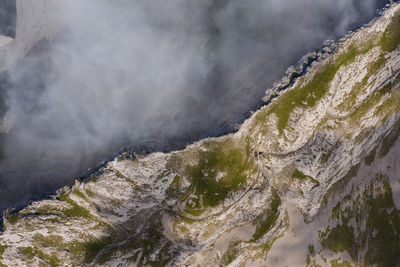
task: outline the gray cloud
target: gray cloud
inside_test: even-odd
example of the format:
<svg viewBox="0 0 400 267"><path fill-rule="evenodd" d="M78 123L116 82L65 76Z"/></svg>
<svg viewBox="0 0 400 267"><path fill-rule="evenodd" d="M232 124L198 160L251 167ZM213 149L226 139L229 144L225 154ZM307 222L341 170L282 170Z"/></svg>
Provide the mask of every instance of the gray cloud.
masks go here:
<svg viewBox="0 0 400 267"><path fill-rule="evenodd" d="M305 52L319 47L324 40L338 37L373 16L379 6L386 2L381 0L252 0L248 1L178 0L173 1L157 0L72 0L63 2L62 15L58 18L65 28L52 43L41 42L30 54L8 71L11 85L7 86L7 104L17 115L14 128L5 138L2 161L0 165L3 181L13 180L18 182L3 182L3 197L5 205L14 202L18 194L13 193L18 186L21 193L51 190L72 179L104 156L110 155L121 147L149 138L164 139L194 140L226 121L238 118L260 100L268 87L282 75L290 64L294 64Z"/></svg>

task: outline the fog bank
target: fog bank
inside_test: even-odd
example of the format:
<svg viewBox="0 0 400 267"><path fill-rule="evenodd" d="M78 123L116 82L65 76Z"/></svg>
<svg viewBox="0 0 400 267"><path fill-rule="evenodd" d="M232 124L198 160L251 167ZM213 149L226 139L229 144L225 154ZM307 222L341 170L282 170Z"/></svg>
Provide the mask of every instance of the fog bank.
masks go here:
<svg viewBox="0 0 400 267"><path fill-rule="evenodd" d="M61 1L63 13L58 19L65 27L53 42L40 42L24 59L10 68L2 83L6 105L16 116L12 130L2 137L2 158L0 164L0 209L32 197L31 193L49 192L67 183L105 157L111 155L122 147L136 144L149 139L191 141L205 135L223 123L240 117L259 102L268 88L283 75L288 66L295 63L306 52L320 47L323 41L336 38L372 18L386 1L378 0L257 0L247 1L177 0L173 1L157 0L71 0Z"/></svg>

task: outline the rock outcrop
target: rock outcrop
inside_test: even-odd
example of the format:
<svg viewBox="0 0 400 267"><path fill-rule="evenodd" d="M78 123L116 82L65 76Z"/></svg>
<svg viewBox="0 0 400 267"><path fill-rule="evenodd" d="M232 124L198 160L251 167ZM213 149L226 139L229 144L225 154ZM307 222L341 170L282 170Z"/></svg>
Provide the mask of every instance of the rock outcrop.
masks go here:
<svg viewBox="0 0 400 267"><path fill-rule="evenodd" d="M147 156L124 154L107 164L85 181L77 181L72 188L63 188L53 199L35 202L19 212L9 212L4 215L4 230L0 237L0 265L15 266L33 265L74 266L88 265L125 266L130 264L140 266L221 266L394 266L400 262L400 144L397 140L400 134L400 4L393 4L379 18L343 39L328 53L314 61L303 76L280 83L288 88L277 92L277 97L246 120L237 132L223 137L205 139L182 150L169 153L153 153Z"/></svg>

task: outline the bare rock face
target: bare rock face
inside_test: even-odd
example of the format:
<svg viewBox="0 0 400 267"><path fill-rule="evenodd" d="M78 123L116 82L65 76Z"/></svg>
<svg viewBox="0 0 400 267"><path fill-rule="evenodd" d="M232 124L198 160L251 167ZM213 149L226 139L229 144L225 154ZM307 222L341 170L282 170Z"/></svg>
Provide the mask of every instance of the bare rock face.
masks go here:
<svg viewBox="0 0 400 267"><path fill-rule="evenodd" d="M275 91L279 96L251 116L236 133L219 138L206 139L179 151L131 157L120 156L83 182L77 181L73 187L62 189L54 199L35 202L19 212L4 214L4 230L0 237L0 265L15 266L38 265L69 266L95 265L114 266L222 266L394 266L400 262L400 150L400 62L400 4L393 4L382 16L344 39L329 53L314 62L305 74L289 83L285 80L280 84L290 87L283 91Z"/></svg>

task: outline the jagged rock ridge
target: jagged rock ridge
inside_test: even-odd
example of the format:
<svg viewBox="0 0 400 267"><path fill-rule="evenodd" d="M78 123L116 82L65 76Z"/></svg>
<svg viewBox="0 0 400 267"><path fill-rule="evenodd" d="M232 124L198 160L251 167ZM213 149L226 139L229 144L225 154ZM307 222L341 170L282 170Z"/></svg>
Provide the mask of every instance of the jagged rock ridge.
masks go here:
<svg viewBox="0 0 400 267"><path fill-rule="evenodd" d="M305 75L299 78L268 105L253 114L236 133L219 138L206 139L182 150L169 153L154 153L144 157L118 157L88 180L62 190L54 199L35 202L17 213L6 214L4 218L4 231L0 236L0 263L7 266L40 265L66 266L91 264L110 266L138 265L211 266L227 265L236 266L353 266L364 265L393 266L400 262L400 182L398 161L400 150L400 144L397 140L400 132L400 4L393 4L382 16L341 41L334 52L313 63Z"/></svg>

